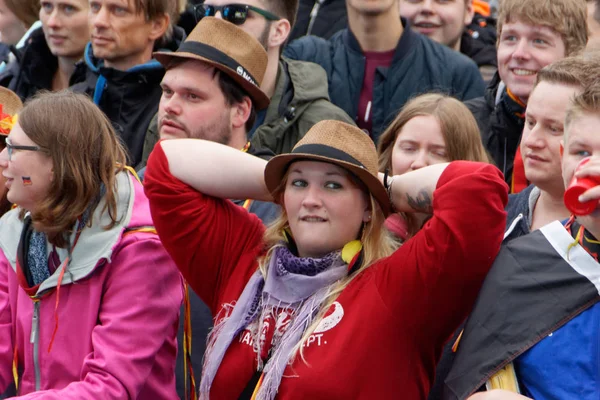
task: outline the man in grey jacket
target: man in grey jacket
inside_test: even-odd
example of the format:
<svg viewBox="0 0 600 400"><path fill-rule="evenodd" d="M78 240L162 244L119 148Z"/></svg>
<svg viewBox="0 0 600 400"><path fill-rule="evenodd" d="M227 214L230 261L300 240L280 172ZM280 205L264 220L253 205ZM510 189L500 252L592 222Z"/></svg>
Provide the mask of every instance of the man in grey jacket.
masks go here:
<svg viewBox="0 0 600 400"><path fill-rule="evenodd" d="M206 15L224 19L235 24L258 40L267 52L269 62L260 88L271 100L269 107L257 113L255 122L248 134L253 148L267 150L277 154L291 151L293 147L315 123L325 119L336 120L353 123L352 119L341 109L330 102L325 71L318 65L311 63L291 60L281 56L282 50L289 36L295 22L298 5L298 0L245 0L233 6L229 0L208 0L196 6L196 15L199 20ZM158 138L155 120L150 126L144 151L144 158L146 160ZM137 169L145 165L145 161Z"/></svg>

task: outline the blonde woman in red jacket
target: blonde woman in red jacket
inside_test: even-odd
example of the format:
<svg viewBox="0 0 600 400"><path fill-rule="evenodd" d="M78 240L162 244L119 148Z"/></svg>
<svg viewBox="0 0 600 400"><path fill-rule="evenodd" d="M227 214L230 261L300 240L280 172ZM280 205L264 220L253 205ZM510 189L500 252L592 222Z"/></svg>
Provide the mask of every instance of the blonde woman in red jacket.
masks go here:
<svg viewBox="0 0 600 400"><path fill-rule="evenodd" d="M268 162L212 142L185 139L159 142L150 158L144 184L160 239L191 286L213 311L215 327L209 339L200 390L201 397L216 399L349 399L426 398L442 346L470 310L480 286L500 246L505 220L506 186L499 171L493 166L469 161L440 164L386 179L387 191L377 171L377 153L371 140L358 128L336 121L323 121L315 125L290 153L277 156ZM401 212L432 212L433 217L416 235L400 247L388 236L383 224L392 207ZM230 202L227 198L250 198L281 203L283 215L266 230L258 218Z"/></svg>

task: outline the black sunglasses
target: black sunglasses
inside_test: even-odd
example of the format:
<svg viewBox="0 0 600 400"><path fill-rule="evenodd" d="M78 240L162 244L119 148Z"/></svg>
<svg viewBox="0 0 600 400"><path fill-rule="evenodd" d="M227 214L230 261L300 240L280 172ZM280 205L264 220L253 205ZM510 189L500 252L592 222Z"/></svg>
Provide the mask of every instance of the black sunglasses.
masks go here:
<svg viewBox="0 0 600 400"><path fill-rule="evenodd" d="M240 25L244 24L248 15L248 11L252 11L263 16L266 19L270 21L276 21L281 19L281 18L264 9L248 5L240 4L231 4L220 6L215 6L203 4L198 4L194 6L194 14L197 23L204 17L213 17L220 11L223 19L236 25Z"/></svg>

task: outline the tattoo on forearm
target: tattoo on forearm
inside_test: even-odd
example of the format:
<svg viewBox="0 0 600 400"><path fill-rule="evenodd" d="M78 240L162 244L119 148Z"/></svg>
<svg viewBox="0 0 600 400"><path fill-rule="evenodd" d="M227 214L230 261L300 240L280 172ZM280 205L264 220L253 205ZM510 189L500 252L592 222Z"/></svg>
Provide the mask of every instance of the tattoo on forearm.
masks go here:
<svg viewBox="0 0 600 400"><path fill-rule="evenodd" d="M415 198L406 193L406 195L408 204L412 209L416 211L425 213L429 213L429 214L433 212L432 204L432 200L427 190L423 189L418 194Z"/></svg>

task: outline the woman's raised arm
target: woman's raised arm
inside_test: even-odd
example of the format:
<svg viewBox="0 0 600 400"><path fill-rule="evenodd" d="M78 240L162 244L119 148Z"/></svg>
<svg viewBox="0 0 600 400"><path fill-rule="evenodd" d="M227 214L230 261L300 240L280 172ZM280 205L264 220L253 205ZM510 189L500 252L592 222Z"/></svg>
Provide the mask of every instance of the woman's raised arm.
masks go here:
<svg viewBox="0 0 600 400"><path fill-rule="evenodd" d="M264 172L266 161L225 145L209 141L196 139L163 140L159 143L167 157L170 173L175 177L200 192L214 197L225 198L243 199L250 198L256 200L271 201L273 200L264 183Z"/></svg>
<svg viewBox="0 0 600 400"><path fill-rule="evenodd" d="M449 164L444 163L432 165L400 175L387 178L387 184L391 194L390 198L396 211L401 212L418 212L432 214L433 197L433 193L436 189L439 178ZM379 178L384 179L381 173Z"/></svg>

